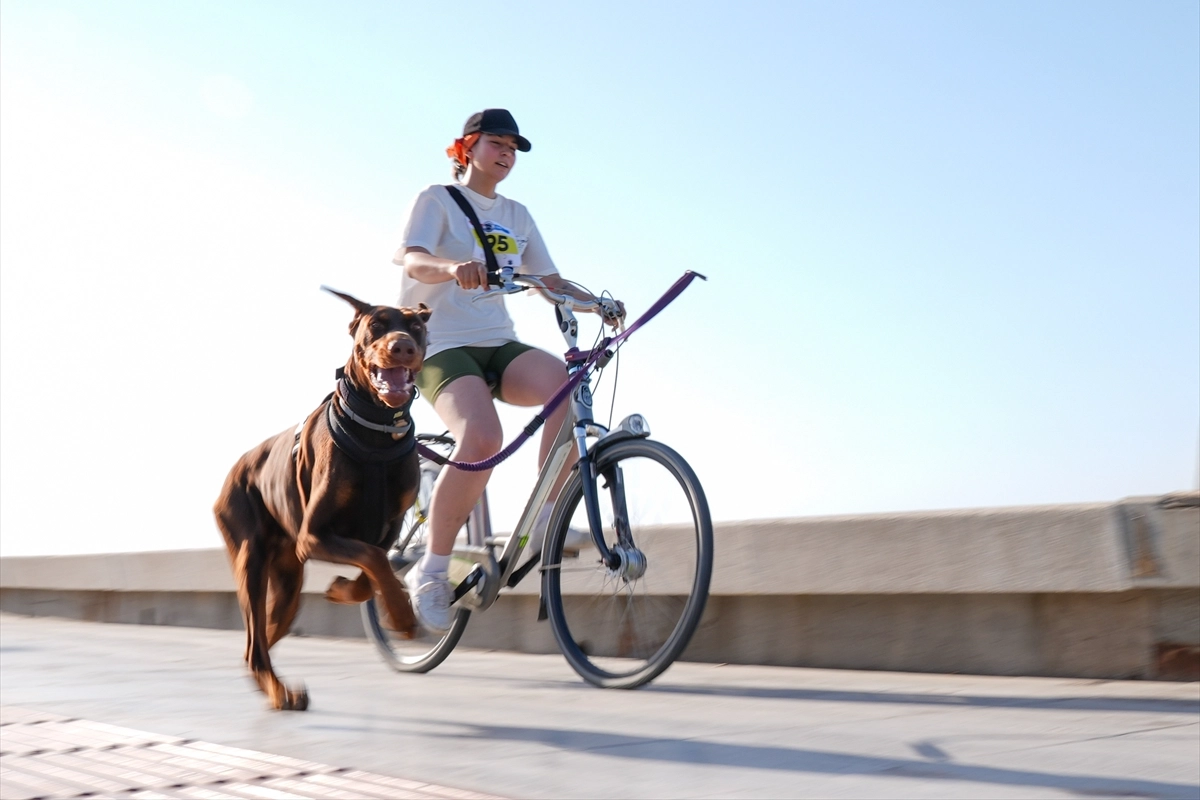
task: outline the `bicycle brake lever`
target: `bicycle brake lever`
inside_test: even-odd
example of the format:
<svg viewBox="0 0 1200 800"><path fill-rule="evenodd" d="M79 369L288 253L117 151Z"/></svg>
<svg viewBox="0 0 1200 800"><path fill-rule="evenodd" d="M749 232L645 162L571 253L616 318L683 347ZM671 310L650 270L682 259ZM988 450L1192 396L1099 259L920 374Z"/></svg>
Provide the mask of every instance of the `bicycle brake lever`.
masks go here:
<svg viewBox="0 0 1200 800"><path fill-rule="evenodd" d="M615 329L619 324L623 329L624 319L624 315L619 312L620 305L614 300L607 298L601 298L597 300L598 310L605 323L612 325Z"/></svg>
<svg viewBox="0 0 1200 800"><path fill-rule="evenodd" d="M505 287L501 287L490 289L479 294L472 298L472 304L480 300L498 295L506 295L526 291L528 287L511 285Z"/></svg>

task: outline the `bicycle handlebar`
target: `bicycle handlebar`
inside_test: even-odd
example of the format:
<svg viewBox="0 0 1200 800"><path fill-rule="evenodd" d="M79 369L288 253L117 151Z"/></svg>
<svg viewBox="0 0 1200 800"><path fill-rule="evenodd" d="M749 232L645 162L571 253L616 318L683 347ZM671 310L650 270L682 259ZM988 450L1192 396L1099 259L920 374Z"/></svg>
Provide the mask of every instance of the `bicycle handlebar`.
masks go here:
<svg viewBox="0 0 1200 800"><path fill-rule="evenodd" d="M601 298L590 300L583 300L570 295L552 290L537 276L511 273L506 282L502 273L491 273L488 277L488 284L497 287L485 291L473 298L471 302L477 302L483 299L525 291L532 288L537 290L546 298L557 305L577 308L588 311L597 311L605 320L616 320L622 317L617 303L609 298Z"/></svg>
<svg viewBox="0 0 1200 800"><path fill-rule="evenodd" d="M451 465L462 470L475 472L491 469L506 459L537 431L546 419L588 373L590 367L610 354L610 348L618 346L634 332L663 310L668 305L696 278L707 280L704 275L688 270L640 317L621 332L611 337L606 337L593 349L585 353L577 353L576 363L583 363L584 369L577 370L560 386L526 428L505 448L489 458L474 462L456 462L420 444L418 449L422 456L442 465ZM501 289L493 291L507 293L522 291L528 287L520 287L513 289ZM524 278L528 280L530 276L513 276Z"/></svg>

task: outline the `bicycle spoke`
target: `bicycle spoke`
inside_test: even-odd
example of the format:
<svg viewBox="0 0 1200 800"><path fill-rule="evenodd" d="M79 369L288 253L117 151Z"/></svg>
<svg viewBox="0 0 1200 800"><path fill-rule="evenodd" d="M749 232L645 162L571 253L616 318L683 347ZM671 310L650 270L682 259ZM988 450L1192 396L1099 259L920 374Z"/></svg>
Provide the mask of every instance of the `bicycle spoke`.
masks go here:
<svg viewBox="0 0 1200 800"><path fill-rule="evenodd" d="M543 571L545 595L556 638L572 666L586 679L601 686L631 688L652 679L680 655L698 623L706 598L712 558L711 529L703 494L686 464L672 451L655 442L637 440L618 443L602 455L598 468L603 478L598 483L605 540L611 541L617 565L611 569L603 563L569 563L558 558L567 526L585 529L589 526L578 473L566 487L555 520L555 539L550 543L549 560L554 567ZM628 534L617 536L615 529L624 528Z"/></svg>

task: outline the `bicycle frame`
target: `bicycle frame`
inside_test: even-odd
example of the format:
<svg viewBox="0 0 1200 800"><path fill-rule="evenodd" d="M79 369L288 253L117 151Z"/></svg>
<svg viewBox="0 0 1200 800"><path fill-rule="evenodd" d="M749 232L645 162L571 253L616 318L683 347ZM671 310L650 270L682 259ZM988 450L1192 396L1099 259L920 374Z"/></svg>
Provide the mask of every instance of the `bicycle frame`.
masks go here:
<svg viewBox="0 0 1200 800"><path fill-rule="evenodd" d="M593 466L593 458L606 444L626 438L650 436L649 428L640 414L629 415L613 431L593 421L592 414L591 378L597 364L606 364L623 338L660 311L695 277L705 277L689 271L645 314L615 339L606 339L590 351L582 354L577 347L578 323L572 310L578 301L568 295L555 295L554 302L560 330L568 347L566 354L568 380L578 380L571 394L567 413L516 527L497 558L495 554L495 541L488 533L481 544L455 548L452 555L474 562L477 566L455 590L456 601L473 610L484 610L494 603L502 587L516 585L540 560L531 558L518 572L516 565L531 535L539 512L548 500L556 480L568 462L573 449L578 458L573 468L583 471L583 492L590 532L601 561L611 570L621 568L621 558L609 549L603 537L603 526ZM619 537L625 545L629 536L623 508L613 508ZM618 506L623 502L623 490L617 489ZM482 592L471 591L483 580ZM621 479L619 471L613 477L619 487ZM501 288L505 294L522 288ZM481 528L490 532L490 520ZM589 437L597 441L589 448Z"/></svg>
<svg viewBox="0 0 1200 800"><path fill-rule="evenodd" d="M516 575L516 566L532 534L539 512L549 499L556 480L568 463L573 451L578 454L576 469L590 469L591 459L595 446L588 448L588 437L601 438L610 435L609 429L592 421L591 373L593 369L585 361L577 360L567 366L568 377L583 369L587 372L572 392L568 412L557 434L549 456L540 470L532 492L514 530L497 558L494 552L496 542L489 534L483 539L483 546L455 547L454 556L475 562L482 569L477 580L466 579L460 586L465 588L456 594L462 597L462 603L473 610L487 609L495 601L502 587L516 585L536 563L537 559L530 560L528 568ZM603 540L599 506L593 479L584 481L589 520L595 545L605 563L609 564L614 559ZM573 314L568 308L564 315L572 322L562 328L570 352L576 348L577 332ZM484 585L483 593L469 592L482 578ZM490 530L490 520L482 528ZM479 514L478 518L487 517L486 512Z"/></svg>

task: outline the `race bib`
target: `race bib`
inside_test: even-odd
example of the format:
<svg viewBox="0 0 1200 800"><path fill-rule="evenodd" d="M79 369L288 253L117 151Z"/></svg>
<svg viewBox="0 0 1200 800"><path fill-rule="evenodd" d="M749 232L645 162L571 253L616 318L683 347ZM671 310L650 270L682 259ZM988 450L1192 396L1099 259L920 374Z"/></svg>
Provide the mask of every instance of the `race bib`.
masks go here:
<svg viewBox="0 0 1200 800"><path fill-rule="evenodd" d="M518 268L522 263L521 254L527 243L527 237L518 237L511 231L498 223L488 220L482 220L481 225L486 237L488 246L494 254L500 268L509 267ZM473 237L475 241L475 251L474 258L480 261L486 261L482 244L479 240L478 234L473 232Z"/></svg>

